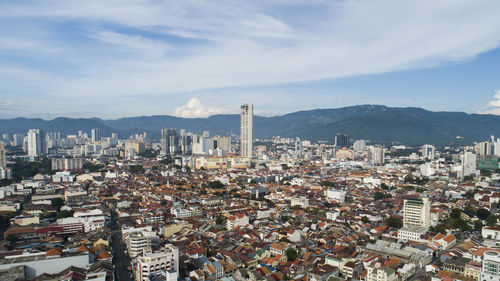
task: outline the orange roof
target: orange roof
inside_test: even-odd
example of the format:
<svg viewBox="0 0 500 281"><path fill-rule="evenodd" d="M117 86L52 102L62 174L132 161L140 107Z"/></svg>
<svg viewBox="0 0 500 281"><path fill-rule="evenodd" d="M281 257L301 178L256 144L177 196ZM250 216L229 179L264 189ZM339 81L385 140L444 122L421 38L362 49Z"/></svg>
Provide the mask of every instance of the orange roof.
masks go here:
<svg viewBox="0 0 500 281"><path fill-rule="evenodd" d="M56 248L53 248L49 250L45 253L45 256L52 256L61 255L62 253L62 251Z"/></svg>
<svg viewBox="0 0 500 281"><path fill-rule="evenodd" d="M104 251L102 251L97 255L97 259L99 260L103 260L111 258L111 256L108 252Z"/></svg>
<svg viewBox="0 0 500 281"><path fill-rule="evenodd" d="M80 246L77 250L77 252L87 252L90 250L84 245Z"/></svg>
<svg viewBox="0 0 500 281"><path fill-rule="evenodd" d="M450 234L448 235L442 239L448 243L453 242L451 241L456 240L456 237L454 235Z"/></svg>

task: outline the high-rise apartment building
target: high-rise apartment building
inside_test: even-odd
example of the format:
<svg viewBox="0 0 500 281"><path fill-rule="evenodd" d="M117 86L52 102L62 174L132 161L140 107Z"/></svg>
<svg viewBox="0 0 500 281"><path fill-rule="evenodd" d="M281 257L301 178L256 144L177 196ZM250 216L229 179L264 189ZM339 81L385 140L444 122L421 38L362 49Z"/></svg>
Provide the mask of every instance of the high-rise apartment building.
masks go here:
<svg viewBox="0 0 500 281"><path fill-rule="evenodd" d="M353 148L354 152L361 152L365 151L366 147L366 141L364 140L356 140L353 145Z"/></svg>
<svg viewBox="0 0 500 281"><path fill-rule="evenodd" d="M420 198L410 198L404 200L403 215L403 227L409 227L414 226L426 228L429 228L430 224L430 202L428 198L424 197Z"/></svg>
<svg viewBox="0 0 500 281"><path fill-rule="evenodd" d="M466 152L465 152L461 159L462 161L462 174L465 178L465 176L469 176L475 172L476 171L477 163L477 155L469 151Z"/></svg>
<svg viewBox="0 0 500 281"><path fill-rule="evenodd" d="M94 128L92 129L91 130L91 141L94 142L100 141L101 137L100 135L100 131L99 128Z"/></svg>
<svg viewBox="0 0 500 281"><path fill-rule="evenodd" d="M422 157L423 157L429 160L433 160L435 156L435 147L432 145L426 144L424 145L423 145L421 149L422 151Z"/></svg>
<svg viewBox="0 0 500 281"><path fill-rule="evenodd" d="M488 142L490 141L484 141L486 142L481 142L476 145L476 154L480 156L490 156L493 154L492 147L492 143Z"/></svg>
<svg viewBox="0 0 500 281"><path fill-rule="evenodd" d="M335 137L335 146L338 148L349 147L350 140L348 135L344 134L337 134Z"/></svg>
<svg viewBox="0 0 500 281"><path fill-rule="evenodd" d="M39 129L29 129L27 136L27 150L30 160L34 160L34 158L38 157L45 154L46 152L45 140L45 136L43 130Z"/></svg>
<svg viewBox="0 0 500 281"><path fill-rule="evenodd" d="M295 149L294 154L295 152L295 158L301 158L302 154L302 143L299 137L297 137L295 141Z"/></svg>
<svg viewBox="0 0 500 281"><path fill-rule="evenodd" d="M175 155L179 150L179 138L177 134L177 130L172 128L167 128L169 129L162 129L161 132L161 154L164 155Z"/></svg>
<svg viewBox="0 0 500 281"><path fill-rule="evenodd" d="M3 142L0 142L0 168L6 168L6 163L7 163L6 159L6 155L5 148Z"/></svg>
<svg viewBox="0 0 500 281"><path fill-rule="evenodd" d="M383 147L375 146L370 146L370 148L368 151L368 161L374 165L380 165L384 164L384 149Z"/></svg>
<svg viewBox="0 0 500 281"><path fill-rule="evenodd" d="M246 157L252 158L253 154L253 104L242 104L241 107L241 115L240 119L241 123L240 141L241 149L241 156Z"/></svg>

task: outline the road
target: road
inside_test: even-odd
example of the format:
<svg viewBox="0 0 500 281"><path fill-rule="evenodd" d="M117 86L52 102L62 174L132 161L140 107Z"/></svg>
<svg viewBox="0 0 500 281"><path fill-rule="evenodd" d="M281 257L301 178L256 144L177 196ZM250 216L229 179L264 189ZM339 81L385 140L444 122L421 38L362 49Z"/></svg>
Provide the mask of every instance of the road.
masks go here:
<svg viewBox="0 0 500 281"><path fill-rule="evenodd" d="M118 225L118 221L117 214L112 210L111 217L112 240L113 254L113 263L115 267L115 273L118 281L131 281L130 275L130 271L126 270L130 263L129 259L125 253L125 247L122 241L121 233Z"/></svg>

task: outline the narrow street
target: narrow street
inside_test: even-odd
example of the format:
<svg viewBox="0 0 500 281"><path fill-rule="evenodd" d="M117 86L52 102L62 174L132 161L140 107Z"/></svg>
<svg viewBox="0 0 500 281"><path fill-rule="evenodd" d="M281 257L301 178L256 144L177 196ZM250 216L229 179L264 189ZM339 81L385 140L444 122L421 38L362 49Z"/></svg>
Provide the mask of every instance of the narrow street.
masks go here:
<svg viewBox="0 0 500 281"><path fill-rule="evenodd" d="M125 247L121 237L120 229L119 228L117 215L113 210L111 213L112 245L113 249L113 263L115 267L115 275L118 281L129 281L134 280L130 276L130 272L127 268L130 264L129 259L125 253Z"/></svg>

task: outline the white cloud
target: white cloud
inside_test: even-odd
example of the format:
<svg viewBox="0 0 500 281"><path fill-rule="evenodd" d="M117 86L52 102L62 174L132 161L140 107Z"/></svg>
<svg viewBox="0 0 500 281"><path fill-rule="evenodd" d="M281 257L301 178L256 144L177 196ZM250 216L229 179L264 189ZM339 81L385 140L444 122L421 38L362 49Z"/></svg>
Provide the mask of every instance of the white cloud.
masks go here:
<svg viewBox="0 0 500 281"><path fill-rule="evenodd" d="M355 0L351 1L317 0L268 0L264 1L232 0L205 1L189 0L148 1L144 0L111 0L87 1L84 6L80 1L19 1L1 3L0 22L10 22L9 26L17 27L16 22L29 20L43 25L48 34L29 39L27 46L36 45L57 49L58 53L43 56L54 65L61 65L73 72L55 69L45 70L20 60L16 66L31 72L50 73L50 79L36 80L43 91L59 97L89 98L152 95L168 95L177 100L186 93L311 81L419 68L472 59L479 54L500 46L500 1L452 0L424 0L411 2L396 0ZM12 75L10 82L13 88L23 89L25 77ZM30 38L30 28L16 32ZM33 57L29 49L25 51L27 58Z"/></svg>
<svg viewBox="0 0 500 281"><path fill-rule="evenodd" d="M479 113L484 114L491 114L500 115L500 89L497 89L494 95L494 100L489 102L484 110L479 112Z"/></svg>
<svg viewBox="0 0 500 281"><path fill-rule="evenodd" d="M202 105L200 99L196 97L190 99L186 105L179 106L175 109L173 115L186 118L198 118L212 116L210 115L220 114L224 112L222 108L215 106L209 107Z"/></svg>

